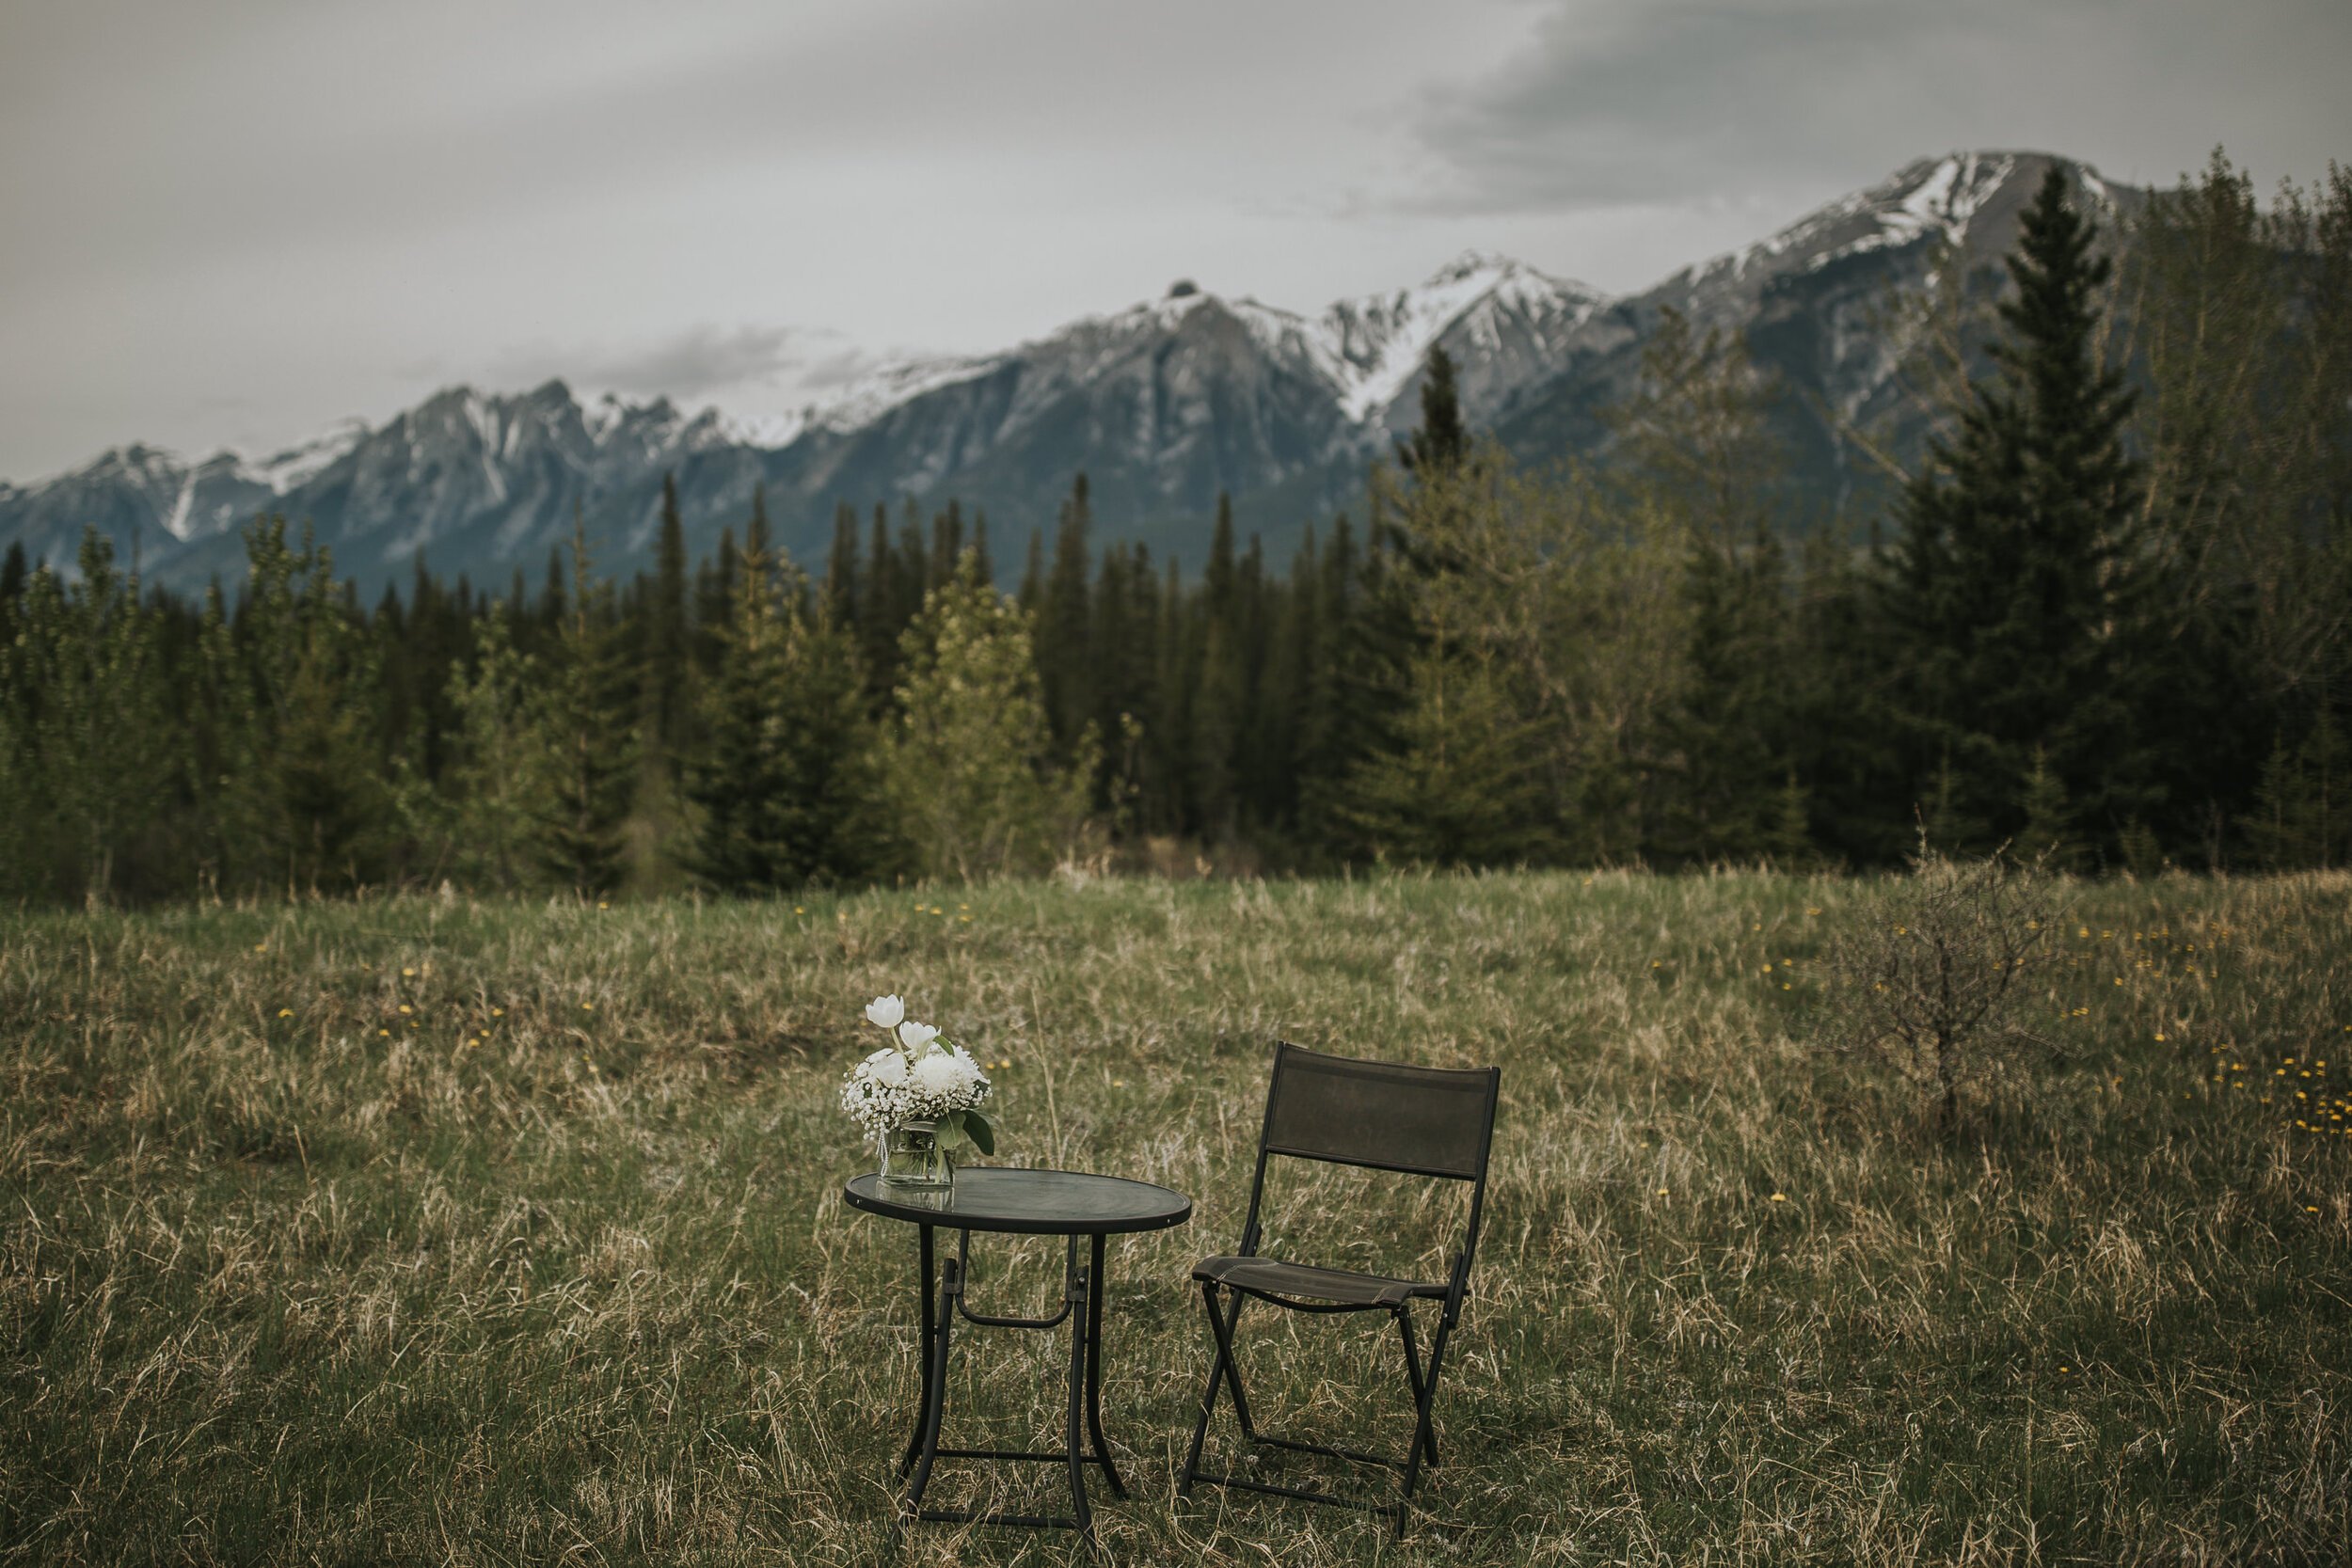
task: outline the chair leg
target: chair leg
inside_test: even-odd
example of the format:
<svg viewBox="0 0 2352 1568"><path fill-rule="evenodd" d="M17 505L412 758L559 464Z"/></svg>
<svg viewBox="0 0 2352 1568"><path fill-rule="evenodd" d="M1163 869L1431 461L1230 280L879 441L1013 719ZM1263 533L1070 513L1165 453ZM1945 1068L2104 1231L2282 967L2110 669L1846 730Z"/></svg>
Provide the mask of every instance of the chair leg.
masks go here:
<svg viewBox="0 0 2352 1568"><path fill-rule="evenodd" d="M1403 1343L1410 1389L1418 1416L1424 1403L1424 1386L1408 1306L1400 1306L1395 1314ZM1427 1464L1434 1467L1439 1463L1433 1432L1428 1429L1426 1423L1421 1423L1417 1435Z"/></svg>
<svg viewBox="0 0 2352 1568"><path fill-rule="evenodd" d="M1445 1347L1452 1324L1442 1318L1432 1341L1427 1370L1417 1400L1416 1435L1406 1462L1399 1504L1396 1513L1395 1534L1402 1536L1425 1449L1434 1456L1431 1418Z"/></svg>
<svg viewBox="0 0 2352 1568"><path fill-rule="evenodd" d="M1203 1280L1202 1284L1203 1303L1216 1348L1211 1371L1201 1398L1200 1413L1179 1485L1179 1497L1188 1497L1198 1474L1199 1465L1219 1388L1230 1378L1232 1398L1244 1436L1255 1437L1237 1366L1232 1352L1232 1336L1244 1298L1240 1291L1233 1292L1231 1309L1221 1314L1217 1303L1216 1283Z"/></svg>

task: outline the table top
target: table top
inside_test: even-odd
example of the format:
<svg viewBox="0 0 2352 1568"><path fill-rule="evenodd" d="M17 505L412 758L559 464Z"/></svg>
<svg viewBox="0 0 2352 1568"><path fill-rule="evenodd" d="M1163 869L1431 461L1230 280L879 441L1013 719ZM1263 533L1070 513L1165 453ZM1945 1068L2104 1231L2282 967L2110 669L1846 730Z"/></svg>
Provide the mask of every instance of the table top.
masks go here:
<svg viewBox="0 0 2352 1568"><path fill-rule="evenodd" d="M1181 1193L1150 1183L1103 1175L1055 1170L977 1166L956 1168L951 1191L937 1196L898 1193L881 1185L878 1173L868 1172L847 1182L843 1196L851 1207L891 1218L965 1230L1034 1234L1117 1234L1168 1228L1189 1220L1192 1201Z"/></svg>

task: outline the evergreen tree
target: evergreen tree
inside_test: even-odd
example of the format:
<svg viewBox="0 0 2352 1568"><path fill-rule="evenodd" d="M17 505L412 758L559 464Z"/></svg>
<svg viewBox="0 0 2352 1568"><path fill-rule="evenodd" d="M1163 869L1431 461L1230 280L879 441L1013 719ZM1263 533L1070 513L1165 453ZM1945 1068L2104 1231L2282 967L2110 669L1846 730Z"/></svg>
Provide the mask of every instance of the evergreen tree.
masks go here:
<svg viewBox="0 0 2352 1568"><path fill-rule="evenodd" d="M892 701L898 673L898 646L905 624L899 612L904 594L900 579L910 564L899 561L890 542L885 511L878 504L872 515L867 565L857 626L858 643L866 674L869 712L880 715Z"/></svg>
<svg viewBox="0 0 2352 1568"><path fill-rule="evenodd" d="M824 588L827 610L834 625L856 636L864 609L861 593L857 516L853 508L845 501L836 508L833 539L827 564Z"/></svg>
<svg viewBox="0 0 2352 1568"><path fill-rule="evenodd" d="M2023 782L2022 805L2024 823L2013 842L2017 853L2026 862L2045 866L2054 871L2072 871L2079 864L2079 848L2075 842L2073 816L2061 781L2050 770L2044 750L2037 746L2033 753L2033 764Z"/></svg>
<svg viewBox="0 0 2352 1568"><path fill-rule="evenodd" d="M1405 468L1413 475L1433 477L1457 470L1470 452L1470 436L1462 416L1453 361L1442 347L1433 342L1427 352L1419 390L1421 423L1409 438L1398 448L1398 459Z"/></svg>
<svg viewBox="0 0 2352 1568"><path fill-rule="evenodd" d="M898 819L923 875L963 879L1044 869L1066 851L1083 822L1093 763L1084 751L1069 768L1057 767L1038 679L1028 616L978 577L976 561L968 555L956 576L933 590L903 641L899 718L889 741L887 775Z"/></svg>
<svg viewBox="0 0 2352 1568"><path fill-rule="evenodd" d="M299 550L286 546L283 517L260 519L245 532L249 567L246 593L234 622L214 626L215 651L208 660L219 689L207 705L222 719L218 804L228 873L290 893L365 880L380 867L390 816L373 709L382 682L364 626L334 576L330 552L315 546L306 527Z"/></svg>
<svg viewBox="0 0 2352 1568"><path fill-rule="evenodd" d="M4 558L0 558L0 647L13 640L15 618L28 580L30 573L23 542L19 540L10 542Z"/></svg>
<svg viewBox="0 0 2352 1568"><path fill-rule="evenodd" d="M1158 725L1156 684L1160 623L1157 583L1147 555L1121 544L1104 553L1092 598L1091 645L1094 649L1096 706L1091 721L1097 733L1107 739L1104 778L1097 798L1112 807L1120 832L1130 832L1142 823L1145 797L1155 785L1147 736L1156 735Z"/></svg>
<svg viewBox="0 0 2352 1568"><path fill-rule="evenodd" d="M635 706L628 670L621 658L609 616L611 585L593 579L583 521L575 508L568 611L551 648L535 723L546 785L539 802L537 852L545 870L557 883L583 895L611 890L622 879L625 853L624 831L634 790L638 741L631 721Z"/></svg>
<svg viewBox="0 0 2352 1568"><path fill-rule="evenodd" d="M993 583L995 579L995 570L989 545L987 521L985 511L976 511L973 528L971 550L982 579Z"/></svg>
<svg viewBox="0 0 2352 1568"><path fill-rule="evenodd" d="M647 608L644 655L645 677L646 732L658 767L674 772L687 743L691 697L691 657L686 547L674 475L665 472L662 483L656 575Z"/></svg>
<svg viewBox="0 0 2352 1568"><path fill-rule="evenodd" d="M926 575L927 582L944 581L952 574L964 548L963 530L960 501L950 497L946 507L933 515L930 565Z"/></svg>
<svg viewBox="0 0 2352 1568"><path fill-rule="evenodd" d="M488 615L476 622L473 669L458 668L451 676L450 705L453 713L453 763L448 771L451 800L453 870L469 885L511 889L523 885L532 871L535 827L533 814L540 790L546 787L545 758L537 752L532 729L533 692L540 675L535 661L514 647L510 624L503 616Z"/></svg>
<svg viewBox="0 0 2352 1568"><path fill-rule="evenodd" d="M1494 865L1542 860L1552 848L1544 791L1534 762L1534 737L1507 697L1493 671L1434 647L1418 656L1413 666L1413 701L1401 719L1398 746L1369 758L1351 779L1344 809L1358 836L1378 858L1408 863L1438 865Z"/></svg>
<svg viewBox="0 0 2352 1568"><path fill-rule="evenodd" d="M1192 828L1205 837L1218 841L1233 837L1240 825L1240 799L1237 753L1246 724L1247 684L1241 651L1233 627L1211 610L1202 626L1190 689L1188 734L1192 763L1188 781Z"/></svg>
<svg viewBox="0 0 2352 1568"><path fill-rule="evenodd" d="M1785 873L1798 873L1819 868L1822 860L1812 831L1810 796L1792 767L1785 772L1783 784L1775 799L1773 820L1765 839L1765 851L1775 868Z"/></svg>
<svg viewBox="0 0 2352 1568"><path fill-rule="evenodd" d="M1956 442L1935 446L1930 465L1909 489L1885 574L1883 621L1899 652L1903 705L1915 718L1914 756L1941 760L1944 816L1952 823L1977 819L2005 837L2020 823L2016 787L2036 747L2084 825L2113 834L2154 800L2150 738L2134 722L2148 708L2137 687L2146 626L2146 589L2136 546L2137 467L2123 451L2122 426L2133 402L2119 374L2094 361L2100 296L2112 264L2094 251L2094 227L2067 205L2064 178L2054 169L2022 220L2019 248L2008 262L2017 294L2000 307L2008 337L1994 346L1997 378L1975 388ZM1964 839L1946 839L1939 848L1982 847Z"/></svg>
<svg viewBox="0 0 2352 1568"><path fill-rule="evenodd" d="M765 503L764 482L755 482L753 494L751 514L747 521L743 546L746 558L765 562L771 576L778 560L772 545L770 523ZM757 580L756 575L746 566L744 574L747 580Z"/></svg>
<svg viewBox="0 0 2352 1568"><path fill-rule="evenodd" d="M0 873L0 886L22 895L70 892L93 908L109 902L118 891L118 863L150 825L172 773L171 733L166 720L157 614L140 604L138 582L115 569L111 541L94 530L85 530L76 579L67 585L45 565L32 572L24 592L17 634L0 648L0 691L17 699L0 705L0 841L12 850L9 873Z"/></svg>
<svg viewBox="0 0 2352 1568"><path fill-rule="evenodd" d="M1016 602L1025 612L1034 617L1041 611L1045 590L1044 546L1041 530L1032 528L1025 557L1024 576L1018 591Z"/></svg>
<svg viewBox="0 0 2352 1568"><path fill-rule="evenodd" d="M1698 863L1750 860L1765 855L1786 813L1773 781L1787 776L1790 765L1774 752L1779 683L1784 677L1775 634L1784 622L1778 549L1769 536L1758 534L1744 554L1735 555L1703 540L1692 545L1683 580L1690 614L1682 685L1661 724L1668 760L1655 838L1657 851L1670 860Z"/></svg>
<svg viewBox="0 0 2352 1568"><path fill-rule="evenodd" d="M880 784L861 680L849 634L823 610L795 610L792 589L774 584L769 563L747 551L741 573L745 583L725 633L725 653L705 702L704 726L708 738L688 772L688 794L701 812L692 868L701 879L723 892L762 892L861 880L877 869L882 847L876 799Z"/></svg>
<svg viewBox="0 0 2352 1568"><path fill-rule="evenodd" d="M562 546L551 546L537 611L541 634L551 638L558 630L565 618L565 565Z"/></svg>
<svg viewBox="0 0 2352 1568"><path fill-rule="evenodd" d="M1043 698L1058 749L1066 756L1096 716L1097 682L1089 595L1091 514L1087 476L1081 472L1073 482L1071 494L1061 507L1053 560L1037 619L1037 655Z"/></svg>
<svg viewBox="0 0 2352 1568"><path fill-rule="evenodd" d="M2256 863L2272 870L2334 869L2352 864L2352 751L2324 703L2305 739L2291 749L2281 736L2263 769L2252 811L2244 825Z"/></svg>

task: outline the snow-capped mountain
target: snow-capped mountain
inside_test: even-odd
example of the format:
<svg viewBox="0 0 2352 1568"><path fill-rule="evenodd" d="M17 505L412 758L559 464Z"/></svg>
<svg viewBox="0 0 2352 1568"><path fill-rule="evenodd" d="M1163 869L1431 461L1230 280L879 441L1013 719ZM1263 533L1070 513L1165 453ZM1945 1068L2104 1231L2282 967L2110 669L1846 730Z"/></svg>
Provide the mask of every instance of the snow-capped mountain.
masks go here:
<svg viewBox="0 0 2352 1568"><path fill-rule="evenodd" d="M2018 218L2053 166L2069 181L2073 204L2094 217L2107 239L2144 198L2143 191L2107 184L2088 166L2032 152L1960 152L1910 164L1879 184L1827 204L1765 239L1677 273L1645 293L1610 302L1581 322L1546 378L1526 389L1490 428L1514 451L1599 454L1610 439L1601 414L1634 390L1645 348L1664 309L1677 310L1701 329L1720 328L1741 339L1759 370L1779 384L1777 420L1796 484L1824 505L1868 510L1886 479L1855 446L1855 432L1867 431L1878 448L1907 456L1920 448L1927 420L1896 372L1910 348L1905 319L1889 309L1899 294L1927 292L1948 267L1979 296L2007 286L2002 261L2016 241Z"/></svg>
<svg viewBox="0 0 2352 1568"><path fill-rule="evenodd" d="M1995 281L2020 210L2053 162L2067 174L2078 200L2108 221L2139 198L2079 166L2035 153L1959 153L1915 163L1743 248L1681 271L1643 293L1615 299L1503 257L1469 252L1409 287L1300 313L1179 283L1159 298L1071 324L995 355L891 363L811 408L755 420L607 396L585 404L562 381L507 396L453 387L373 428L353 420L264 460L224 452L192 464L143 445L116 449L77 470L34 485L0 485L0 540L57 562L71 561L84 526L98 527L155 577L190 585L240 569L239 524L263 511L311 521L342 569L369 586L407 574L420 554L436 572L497 586L519 567L536 574L580 508L607 569L632 569L648 558L663 474L675 475L693 552L745 517L760 486L781 543L805 560L818 553L836 505L958 499L986 512L1003 547L1050 520L1074 472L1089 473L1098 528L1199 559L1198 525L1228 492L1245 524L1282 534L1352 500L1368 463L1418 420L1421 372L1432 343L1453 357L1468 419L1536 460L1605 449L1601 410L1629 392L1662 309L1742 334L1757 362L1784 383L1784 424L1803 479L1840 495L1859 471L1844 424L1899 419L1887 298L1947 264Z"/></svg>
<svg viewBox="0 0 2352 1568"><path fill-rule="evenodd" d="M1340 369L1342 407L1352 420L1390 433L1410 429L1419 420L1419 389L1428 348L1441 345L1457 367L1457 382L1467 419L1485 424L1520 389L1546 377L1572 335L1606 299L1599 292L1581 283L1553 278L1507 258L1470 251L1414 288L1333 304L1317 324Z"/></svg>

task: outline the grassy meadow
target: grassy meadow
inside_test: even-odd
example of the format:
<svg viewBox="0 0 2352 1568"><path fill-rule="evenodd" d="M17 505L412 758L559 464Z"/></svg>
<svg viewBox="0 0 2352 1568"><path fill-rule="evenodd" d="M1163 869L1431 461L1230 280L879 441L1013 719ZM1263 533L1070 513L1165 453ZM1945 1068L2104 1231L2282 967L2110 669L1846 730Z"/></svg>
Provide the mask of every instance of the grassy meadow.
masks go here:
<svg viewBox="0 0 2352 1568"><path fill-rule="evenodd" d="M486 903L441 898L0 917L0 1563L683 1562L833 1565L877 1560L915 1387L913 1231L844 1209L839 1185L870 1161L833 1098L843 1069L878 1042L858 1008L893 990L993 1067L1001 1160L1132 1174L1195 1196L1190 1227L1111 1244L1105 1411L1134 1497L1097 1504L1109 1555L1131 1563L2339 1562L2352 1536L2352 1140L2341 1132L2352 1050L2352 879L2076 884L2038 1006L2061 1053L1974 1096L1947 1138L1909 1091L1859 1064L1805 1051L1826 1002L1809 966L1858 885L1757 874L1680 879L1608 873L1287 883L1051 881L768 903ZM1443 1455L1402 1544L1372 1518L1240 1493L1172 1494L1208 1354L1189 1263L1237 1240L1272 1038L1503 1072L1494 1188L1471 1299L1438 1408ZM1239 1337L1263 1429L1404 1444L1406 1402L1384 1319L1334 1323L1260 1312ZM1450 1195L1319 1173L1277 1189L1270 1249L1313 1224L1332 1261L1422 1268ZM974 1329L957 1337L948 1442L1057 1442L1065 1340ZM1058 1244L976 1240L976 1310L1037 1310L1058 1292ZM914 1532L904 1561L1055 1563L1076 1556L1071 1536L930 1526ZM933 1502L1052 1500L1059 1469L942 1464ZM1326 1463L1293 1455L1262 1473L1324 1478ZM1211 1461L1232 1463L1238 1439L1221 1415Z"/></svg>

